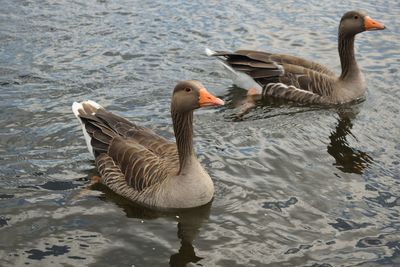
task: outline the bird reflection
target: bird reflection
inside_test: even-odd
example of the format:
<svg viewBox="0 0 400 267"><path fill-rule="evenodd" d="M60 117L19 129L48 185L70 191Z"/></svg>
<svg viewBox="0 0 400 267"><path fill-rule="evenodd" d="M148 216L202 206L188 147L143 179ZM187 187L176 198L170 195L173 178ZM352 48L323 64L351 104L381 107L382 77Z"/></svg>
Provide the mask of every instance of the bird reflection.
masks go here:
<svg viewBox="0 0 400 267"><path fill-rule="evenodd" d="M226 102L224 108L227 109L232 109L233 113L230 117L235 121L239 121L243 120L245 115L261 106L263 109L264 118L266 117L265 114L268 113L267 117L273 117L283 115L274 111L283 106L287 106L289 101L284 99L268 97L263 97L257 94L252 94L251 91L247 91L236 86L232 86L226 91L228 92L225 98ZM292 103L297 107L303 107L303 110L296 110L295 112L283 113L286 115L290 114L297 113L307 112L311 110L319 109L321 107L314 106L310 106L305 104L299 103Z"/></svg>
<svg viewBox="0 0 400 267"><path fill-rule="evenodd" d="M121 208L122 208L128 218L136 218L149 220L161 217L169 217L174 219L178 222L177 227L178 229L177 236L181 241L181 246L178 252L172 255L169 262L171 266L178 267L185 266L189 263L195 263L201 260L202 258L197 256L192 244L199 232L199 230L202 225L209 217L212 202L199 207L187 209L180 209L164 211L158 211L143 207L124 198L116 194L106 187L100 184L94 184L91 189L99 190L105 193L100 198L105 201L110 201L117 204Z"/></svg>
<svg viewBox="0 0 400 267"><path fill-rule="evenodd" d="M355 101L351 103L335 107L338 115L338 121L336 127L329 137L330 142L327 147L327 151L335 160L334 165L343 172L362 174L365 170L373 161L372 157L365 152L351 147L346 139L350 136L357 140L356 136L352 134L353 121L358 113L362 102ZM262 112L264 114L262 118L300 113L329 108L333 107L309 105L290 102L285 100L268 97L260 98L260 96L248 94L245 90L236 87L232 87L228 89L227 100L227 108L233 108L235 113L232 120L243 120L243 116L248 113L259 105L263 107ZM286 109L288 102L291 103L289 107L297 107L294 110ZM257 118L256 113L251 116ZM285 107L284 111L281 107Z"/></svg>
<svg viewBox="0 0 400 267"><path fill-rule="evenodd" d="M366 152L350 147L346 137L351 136L357 140L356 136L352 134L351 130L353 126L352 119L353 121L359 111L359 103L358 105L346 106L339 107L337 111L338 115L338 121L336 126L334 130L329 137L330 141L329 145L327 147L327 151L330 155L334 157L336 162L334 164L337 168L344 172L349 173L353 173L362 174L365 170L374 160Z"/></svg>

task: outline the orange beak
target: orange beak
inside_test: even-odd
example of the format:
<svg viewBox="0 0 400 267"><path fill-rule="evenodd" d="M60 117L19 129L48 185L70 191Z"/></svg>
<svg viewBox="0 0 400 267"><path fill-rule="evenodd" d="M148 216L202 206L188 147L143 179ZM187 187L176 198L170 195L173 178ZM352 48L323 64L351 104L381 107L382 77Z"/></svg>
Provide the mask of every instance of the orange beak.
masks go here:
<svg viewBox="0 0 400 267"><path fill-rule="evenodd" d="M219 98L216 97L210 93L204 88L201 88L199 91L200 96L199 98L199 102L198 102L200 107L211 106L215 106L224 105L224 101Z"/></svg>
<svg viewBox="0 0 400 267"><path fill-rule="evenodd" d="M385 29L385 26L383 24L372 19L368 16L365 16L364 19L364 24L365 30L369 31L372 30L381 30Z"/></svg>

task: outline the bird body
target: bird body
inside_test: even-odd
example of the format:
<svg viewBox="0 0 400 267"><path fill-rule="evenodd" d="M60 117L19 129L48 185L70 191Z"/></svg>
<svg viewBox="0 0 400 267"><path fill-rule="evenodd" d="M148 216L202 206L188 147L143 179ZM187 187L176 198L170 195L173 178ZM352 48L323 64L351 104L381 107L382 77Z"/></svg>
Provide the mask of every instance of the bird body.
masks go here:
<svg viewBox="0 0 400 267"><path fill-rule="evenodd" d="M106 110L98 104L92 101L76 102L72 105L73 113L80 120L89 151L95 158L95 162L101 177L100 182L118 194L145 206L156 208L187 208L203 205L211 201L214 191L213 183L210 177L196 158L193 146L193 110L201 107L222 105L224 101L213 96L197 81L190 81L179 82L174 91L171 104L171 113L176 139L176 143L167 140L148 129L131 122Z"/></svg>
<svg viewBox="0 0 400 267"><path fill-rule="evenodd" d="M247 81L246 86L240 82L234 82L239 86L243 87L253 94L276 97L304 103L325 104L336 104L348 102L356 99L362 97L366 90L366 86L365 79L357 64L354 53L354 43L355 35L364 31L377 30L381 30L385 28L381 23L373 20L363 12L351 11L344 14L341 20L339 27L338 49L342 68L341 76L338 76L328 68L316 62L290 55L280 54L249 50L239 50L235 52L214 52L207 48L206 53L211 56L215 56L221 59L222 63L230 70L231 75L236 72L236 78L245 77L254 81L257 85L252 85Z"/></svg>

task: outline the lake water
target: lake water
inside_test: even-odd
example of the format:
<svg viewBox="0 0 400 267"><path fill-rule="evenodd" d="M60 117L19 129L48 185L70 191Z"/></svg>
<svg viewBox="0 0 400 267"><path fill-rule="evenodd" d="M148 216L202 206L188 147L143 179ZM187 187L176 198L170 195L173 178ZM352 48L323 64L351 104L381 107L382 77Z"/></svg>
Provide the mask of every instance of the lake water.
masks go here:
<svg viewBox="0 0 400 267"><path fill-rule="evenodd" d="M0 266L186 266L400 266L400 115L399 97L400 38L399 24L400 2L378 0L368 3L364 1L255 1L133 1L91 0L86 1L0 0ZM169 110L171 91L179 79L198 79L212 92L225 100L225 107L197 111L195 117L195 147L199 158L214 180L216 190L213 202L206 206L181 212L159 213L141 208L100 187L87 190L91 176L98 174L86 148L81 130L70 108L73 101L92 99L114 112L153 129L168 138L173 138ZM236 119L237 105L247 92L233 86L217 61L204 55L205 46L217 50L256 49L297 55L318 61L340 72L337 50L337 26L342 13L360 8L389 28L385 31L361 33L356 40L357 58L366 76L368 92L364 101L336 108L321 108L264 100L241 119Z"/></svg>

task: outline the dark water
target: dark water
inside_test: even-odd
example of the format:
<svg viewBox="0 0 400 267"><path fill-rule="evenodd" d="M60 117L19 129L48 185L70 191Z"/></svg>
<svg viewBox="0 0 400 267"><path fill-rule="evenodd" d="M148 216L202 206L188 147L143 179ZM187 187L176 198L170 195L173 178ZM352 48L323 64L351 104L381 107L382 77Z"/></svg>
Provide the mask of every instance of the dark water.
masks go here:
<svg viewBox="0 0 400 267"><path fill-rule="evenodd" d="M202 1L198 3L157 1L43 1L0 0L0 19L0 266L183 266L187 263L203 266L400 266L400 139L399 76L400 59L399 2L378 0L369 4L364 1L298 1ZM113 111L171 137L169 106L171 90L178 79L200 79L208 89L224 99L228 105L220 109L198 111L195 116L196 152L215 182L216 191L214 201L208 206L186 211L164 214L142 209L102 188L85 189L96 170L86 149L80 128L70 109L72 101L92 99ZM240 120L235 119L236 105L245 93L242 89L233 87L220 66L202 53L205 47L232 50L242 48L257 49L294 54L314 59L338 71L340 66L336 49L336 30L341 13L351 9L362 9L389 27L386 31L362 33L356 41L357 57L365 73L369 89L365 101L337 108L322 108L264 101Z"/></svg>

